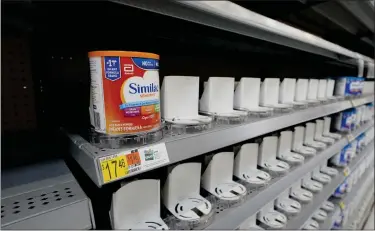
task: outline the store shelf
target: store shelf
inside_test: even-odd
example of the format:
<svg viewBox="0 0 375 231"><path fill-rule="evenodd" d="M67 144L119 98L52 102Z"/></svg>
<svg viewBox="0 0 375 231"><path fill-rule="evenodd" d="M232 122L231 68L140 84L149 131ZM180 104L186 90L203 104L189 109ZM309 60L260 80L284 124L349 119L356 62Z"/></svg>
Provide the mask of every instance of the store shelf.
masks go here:
<svg viewBox="0 0 375 231"><path fill-rule="evenodd" d="M352 103L349 99L337 102L310 108L303 110L298 110L291 113L277 114L271 117L262 119L253 119L247 123L239 125L222 125L214 128L214 129L197 134L193 134L173 136L167 136L156 144L164 143L166 147L169 158L169 163L159 165L147 169L147 171L184 160L240 142L271 132L300 123L338 112L352 107ZM78 163L92 180L99 186L104 185L99 160L101 158L123 153L128 153L132 150L131 148L115 149L100 149L91 144L81 136L76 134L68 134L71 141L71 145L70 149L73 156ZM374 95L370 95L355 100L361 100L361 103L366 103L374 101ZM140 170L115 180L119 180L145 172L146 171ZM154 144L144 147L152 147Z"/></svg>
<svg viewBox="0 0 375 231"><path fill-rule="evenodd" d="M334 178L328 185L324 186L324 188L319 194L315 195L312 203L310 203L302 209L301 213L288 222L286 228L288 230L297 230L302 228L305 223L312 215L316 210L320 208L324 201L328 200L332 194L341 183L345 180L346 176L345 177L342 170L339 175ZM358 165L371 150L372 152L374 148L373 146L373 142L371 142L366 148L348 167L354 170ZM351 200L356 193L356 191L361 187L356 187L361 185L365 182L366 178L366 173L364 175L352 190L349 194L346 195L344 200ZM342 201L343 199L335 201Z"/></svg>
<svg viewBox="0 0 375 231"><path fill-rule="evenodd" d="M333 218L331 213L328 218L320 225L319 230L331 230L333 220L332 220Z"/></svg>
<svg viewBox="0 0 375 231"><path fill-rule="evenodd" d="M372 142L368 144L364 150L358 155L356 156L354 160L352 160L348 166L350 172L354 171L359 165L363 160L369 153L374 152L374 141L372 141Z"/></svg>
<svg viewBox="0 0 375 231"><path fill-rule="evenodd" d="M323 190L319 193L318 194L314 194L314 198L313 201L304 207L302 209L301 213L299 214L291 220L289 220L285 229L290 230L297 230L301 228L317 209L319 209L323 202L327 200L341 183L342 183L345 178L345 177L342 173L340 174L334 178L332 180L329 184L324 186Z"/></svg>
<svg viewBox="0 0 375 231"><path fill-rule="evenodd" d="M362 59L368 62L374 62L373 59L349 50L314 35L295 28L256 13L249 10L229 1L180 1L176 0L164 1L120 0L111 0L114 2L165 15L208 26L255 38L286 46L335 59L340 59L340 55L352 60Z"/></svg>
<svg viewBox="0 0 375 231"><path fill-rule="evenodd" d="M374 11L373 4L371 7L370 1L338 1L338 3L344 7L346 9L355 17L361 22L370 30L374 33L374 22L373 17Z"/></svg>
<svg viewBox="0 0 375 231"><path fill-rule="evenodd" d="M358 229L362 229L365 221L368 216L368 214L373 206L374 204L374 196L375 195L371 194L371 200L364 206L366 206L364 211L365 211L364 213L360 213L358 209L360 208L356 208L357 212L358 213L354 213L354 215L350 216L347 221L345 226L342 228L343 230ZM372 172L373 174L373 171ZM362 217L359 217L360 216Z"/></svg>
<svg viewBox="0 0 375 231"><path fill-rule="evenodd" d="M352 106L354 107L365 104L371 102L375 101L374 100L374 95L368 95L366 96L354 99L351 100Z"/></svg>
<svg viewBox="0 0 375 231"><path fill-rule="evenodd" d="M340 151L348 142L346 138L343 138L308 161L302 165L294 169L285 176L280 178L273 179L270 185L263 189L252 193L250 198L243 204L238 207L226 209L222 212L216 215L214 222L205 229L214 230L223 229L232 230L237 228L251 216L257 212L267 203L277 198L281 192L285 190L307 173L312 171L317 165ZM341 175L335 178L334 178L330 187L326 187L321 197L327 199L337 185L343 181L344 177ZM373 123L369 123L356 130L353 134L354 138L374 125ZM298 224L295 225L301 225L304 223ZM296 227L294 224L292 227Z"/></svg>
<svg viewBox="0 0 375 231"><path fill-rule="evenodd" d="M351 191L346 194L345 197L340 200L336 200L332 201L336 204L339 204L341 202L345 205L351 204L350 203L357 194L357 193L363 184L366 180L366 176L368 175L370 171L366 172L368 173L364 173L363 177L359 180L355 186L356 187L352 187Z"/></svg>
<svg viewBox="0 0 375 231"><path fill-rule="evenodd" d="M373 208L374 204L374 196L372 196L372 198L370 202L370 203L367 204L364 214L368 215L372 208ZM357 222L357 227L354 227L354 229L363 229L364 223L365 221L366 223L366 218L369 216L363 216L359 222L358 224ZM348 226L355 220L359 218L355 217L353 218L351 218L351 222L348 222L348 223L347 227L343 228L343 230L347 230L352 229Z"/></svg>
<svg viewBox="0 0 375 231"><path fill-rule="evenodd" d="M1 204L2 208L1 219L1 229L34 229L38 230L49 229L55 229L66 230L73 229L77 230L82 229L95 229L95 223L92 212L90 199L86 196L66 165L64 161L60 160L21 168L6 172L2 172L2 179Z"/></svg>
<svg viewBox="0 0 375 231"><path fill-rule="evenodd" d="M363 222L362 229L365 230L373 230L375 229L374 227L374 223L375 219L374 216L375 214L374 209L374 205L372 202L372 206L368 206L370 207L369 212L367 217L366 215L367 219L364 219L364 221L360 223L362 224Z"/></svg>
<svg viewBox="0 0 375 231"><path fill-rule="evenodd" d="M333 213L332 215L331 213L328 219L324 221L324 223L320 225L320 230L330 230L332 227L333 216L332 218ZM347 223L347 225L341 230L350 230L357 229L352 226L356 224L354 223L353 223L355 219L354 217L350 217ZM369 211L369 208L374 207L372 207L374 202L374 198L373 198L366 209L366 211ZM364 222L365 218L364 217L362 222ZM358 227L361 227L359 224ZM360 229L361 228L356 228L358 229ZM367 212L364 213L367 214Z"/></svg>

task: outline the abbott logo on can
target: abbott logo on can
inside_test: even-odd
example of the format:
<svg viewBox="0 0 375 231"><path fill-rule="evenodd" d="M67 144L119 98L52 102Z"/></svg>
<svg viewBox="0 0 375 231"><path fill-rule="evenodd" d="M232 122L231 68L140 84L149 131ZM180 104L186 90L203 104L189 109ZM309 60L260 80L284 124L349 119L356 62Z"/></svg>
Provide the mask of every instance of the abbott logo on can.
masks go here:
<svg viewBox="0 0 375 231"><path fill-rule="evenodd" d="M159 56L155 54L137 52L115 51L97 51L89 53L90 63L91 85L91 98L94 117L91 122L96 131L109 134L134 134L159 129L161 124L160 114L159 79L158 69L159 65Z"/></svg>

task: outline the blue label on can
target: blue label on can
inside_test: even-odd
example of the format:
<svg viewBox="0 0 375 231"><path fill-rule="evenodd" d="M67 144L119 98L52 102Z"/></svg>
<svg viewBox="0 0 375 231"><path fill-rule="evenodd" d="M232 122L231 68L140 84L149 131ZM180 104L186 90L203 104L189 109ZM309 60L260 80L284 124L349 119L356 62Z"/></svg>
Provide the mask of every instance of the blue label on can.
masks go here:
<svg viewBox="0 0 375 231"><path fill-rule="evenodd" d="M353 122L352 119L353 119L352 117L353 113L352 110L348 109L350 110L347 110L342 112L341 129L350 130Z"/></svg>
<svg viewBox="0 0 375 231"><path fill-rule="evenodd" d="M363 133L359 135L356 140L357 140L357 151L359 151L362 146L364 141L365 135L364 133Z"/></svg>
<svg viewBox="0 0 375 231"><path fill-rule="evenodd" d="M155 70L159 69L159 60L148 58L132 58L133 62L140 68L147 70Z"/></svg>
<svg viewBox="0 0 375 231"><path fill-rule="evenodd" d="M121 78L120 59L120 57L116 57L106 56L108 57L104 57L104 62L105 78L109 79L109 80L113 81L117 80Z"/></svg>

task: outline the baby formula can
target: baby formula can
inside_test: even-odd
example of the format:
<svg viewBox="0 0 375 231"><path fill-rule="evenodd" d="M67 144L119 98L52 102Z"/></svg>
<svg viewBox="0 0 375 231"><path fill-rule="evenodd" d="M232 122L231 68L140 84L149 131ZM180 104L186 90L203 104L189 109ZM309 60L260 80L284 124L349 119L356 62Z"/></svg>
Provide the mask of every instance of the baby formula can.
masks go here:
<svg viewBox="0 0 375 231"><path fill-rule="evenodd" d="M93 51L88 53L90 65L91 85L91 109L93 113L91 123L97 132L113 135L122 135L126 134L133 135L144 132L147 132L159 129L161 125L159 90L159 55L150 53L121 51Z"/></svg>

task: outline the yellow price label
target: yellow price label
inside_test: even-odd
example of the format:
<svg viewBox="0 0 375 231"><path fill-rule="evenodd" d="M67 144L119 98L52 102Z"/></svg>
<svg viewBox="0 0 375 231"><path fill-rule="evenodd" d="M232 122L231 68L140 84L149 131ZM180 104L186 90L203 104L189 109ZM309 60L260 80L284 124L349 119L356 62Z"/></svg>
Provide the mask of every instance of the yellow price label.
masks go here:
<svg viewBox="0 0 375 231"><path fill-rule="evenodd" d="M354 107L358 106L358 101L354 99L355 100L351 100L352 107Z"/></svg>
<svg viewBox="0 0 375 231"><path fill-rule="evenodd" d="M351 133L347 135L347 138L349 142L351 142L356 138L352 135L354 134L351 134Z"/></svg>
<svg viewBox="0 0 375 231"><path fill-rule="evenodd" d="M366 103L366 100L363 98L359 99L355 99L351 100L352 106L355 107L359 106Z"/></svg>
<svg viewBox="0 0 375 231"><path fill-rule="evenodd" d="M341 209L345 209L345 203L344 202L340 202L339 205L339 206Z"/></svg>
<svg viewBox="0 0 375 231"><path fill-rule="evenodd" d="M343 171L344 176L348 176L350 172L348 167L346 167Z"/></svg>
<svg viewBox="0 0 375 231"><path fill-rule="evenodd" d="M127 154L119 154L113 155L106 157L104 157L99 160L102 174L103 182L105 183L119 179L124 177L130 173L140 170L141 160L139 153L136 149Z"/></svg>

